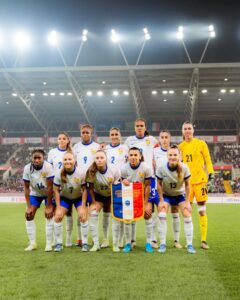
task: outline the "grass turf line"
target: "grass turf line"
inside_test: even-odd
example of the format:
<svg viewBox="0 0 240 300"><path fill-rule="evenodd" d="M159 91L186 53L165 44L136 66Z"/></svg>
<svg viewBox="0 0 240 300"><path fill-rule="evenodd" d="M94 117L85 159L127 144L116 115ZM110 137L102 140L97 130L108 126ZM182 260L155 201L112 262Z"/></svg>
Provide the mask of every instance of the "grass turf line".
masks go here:
<svg viewBox="0 0 240 300"><path fill-rule="evenodd" d="M147 298L156 299L239 299L240 288L239 284L240 264L239 256L240 252L238 247L240 240L239 230L240 226L239 205L231 204L208 204L209 226L208 242L212 248L206 252L200 249L200 239L198 218L195 207L193 216L194 228L194 245L197 251L196 255L188 255L185 248L180 250L172 248L173 241L170 215L168 215L168 227L167 252L163 255L158 253L148 254L144 253L145 235L145 228L143 219L137 223L137 247L129 254L113 253L111 248L102 250L96 253L82 253L79 248L64 249L63 253L45 253L45 223L42 207L37 213L36 218L38 250L29 253L23 252L27 244L24 216L25 205L19 204L0 204L0 257L1 261L0 270L0 299L137 299L143 299ZM181 242L185 246L185 241L182 223ZM74 238L76 235L76 217L74 213Z"/></svg>

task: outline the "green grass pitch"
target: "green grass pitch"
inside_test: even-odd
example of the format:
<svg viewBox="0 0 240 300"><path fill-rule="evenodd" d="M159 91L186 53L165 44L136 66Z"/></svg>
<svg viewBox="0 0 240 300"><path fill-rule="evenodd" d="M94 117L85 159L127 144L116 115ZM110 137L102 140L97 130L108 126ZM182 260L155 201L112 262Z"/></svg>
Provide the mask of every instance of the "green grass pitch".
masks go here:
<svg viewBox="0 0 240 300"><path fill-rule="evenodd" d="M171 219L169 215L168 236L168 248L166 254L153 253L149 254L144 253L145 233L144 221L139 221L137 227L137 246L130 254L114 253L110 248L94 253L82 253L79 248L64 249L61 253L44 253L45 242L43 210L39 210L36 217L38 250L26 254L23 249L27 246L27 238L25 230L24 212L25 204L0 204L0 298L5 300L12 299L95 299L184 299L240 299L240 206L236 204L208 204L209 226L208 242L212 249L205 251L200 249L199 224L195 206L193 215L194 225L194 245L197 251L195 255L187 254L186 249L177 250L172 247L172 240ZM184 233L181 232L181 243L185 245ZM76 235L76 230L74 230L74 239ZM76 222L74 216L74 229Z"/></svg>

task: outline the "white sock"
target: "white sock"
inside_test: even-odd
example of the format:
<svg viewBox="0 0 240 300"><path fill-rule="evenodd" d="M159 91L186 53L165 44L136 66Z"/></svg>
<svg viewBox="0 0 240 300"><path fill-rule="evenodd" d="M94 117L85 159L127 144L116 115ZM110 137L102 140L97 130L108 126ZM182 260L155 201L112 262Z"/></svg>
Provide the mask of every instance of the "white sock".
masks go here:
<svg viewBox="0 0 240 300"><path fill-rule="evenodd" d="M184 220L184 228L187 244L188 245L192 245L193 235L193 228L192 217L185 217Z"/></svg>
<svg viewBox="0 0 240 300"><path fill-rule="evenodd" d="M103 212L103 218L102 222L103 230L103 238L107 240L108 238L108 230L110 219L111 213L110 213Z"/></svg>
<svg viewBox="0 0 240 300"><path fill-rule="evenodd" d="M126 244L131 244L132 234L132 223L124 223L124 232L125 236Z"/></svg>
<svg viewBox="0 0 240 300"><path fill-rule="evenodd" d="M55 243L57 244L61 244L63 243L62 232L62 222L58 223L54 222L54 229Z"/></svg>
<svg viewBox="0 0 240 300"><path fill-rule="evenodd" d="M46 244L48 245L52 245L53 229L53 219L45 219L46 221Z"/></svg>
<svg viewBox="0 0 240 300"><path fill-rule="evenodd" d="M88 244L88 238L89 228L89 224L87 220L85 223L81 223L81 231L82 243L84 244Z"/></svg>
<svg viewBox="0 0 240 300"><path fill-rule="evenodd" d="M136 221L133 221L131 224L132 228L131 239L132 241L136 241Z"/></svg>
<svg viewBox="0 0 240 300"><path fill-rule="evenodd" d="M146 220L145 219L146 234L146 241L147 243L151 243L152 239L153 223L153 221L151 217L150 219Z"/></svg>
<svg viewBox="0 0 240 300"><path fill-rule="evenodd" d="M151 240L153 241L157 241L156 232L157 228L158 218L156 214L154 212L152 215L153 226L152 233L152 238Z"/></svg>
<svg viewBox="0 0 240 300"><path fill-rule="evenodd" d="M26 221L26 229L30 244L32 244L36 243L36 228L35 221L33 220L29 221Z"/></svg>
<svg viewBox="0 0 240 300"><path fill-rule="evenodd" d="M119 245L123 245L124 231L124 222L120 222L120 227L119 238L118 243Z"/></svg>
<svg viewBox="0 0 240 300"><path fill-rule="evenodd" d="M73 224L73 220L72 216L66 216L66 244L71 244L72 242L72 236Z"/></svg>
<svg viewBox="0 0 240 300"><path fill-rule="evenodd" d="M78 218L77 219L77 238L78 240L82 240L82 237L81 224Z"/></svg>
<svg viewBox="0 0 240 300"><path fill-rule="evenodd" d="M92 210L90 213L90 223L89 221L90 229L92 234L92 238L94 243L94 245L99 243L99 239L98 226L99 212L95 211L97 210Z"/></svg>
<svg viewBox="0 0 240 300"><path fill-rule="evenodd" d="M172 222L173 228L174 241L178 241L179 243L180 229L180 220L179 213L172 213L172 218L173 224Z"/></svg>
<svg viewBox="0 0 240 300"><path fill-rule="evenodd" d="M160 244L166 244L166 240L167 226L167 216L166 212L160 212L158 216L159 216L159 227L158 225L160 240Z"/></svg>
<svg viewBox="0 0 240 300"><path fill-rule="evenodd" d="M118 246L119 237L120 231L121 222L114 219L112 221L112 234L113 242L113 246Z"/></svg>

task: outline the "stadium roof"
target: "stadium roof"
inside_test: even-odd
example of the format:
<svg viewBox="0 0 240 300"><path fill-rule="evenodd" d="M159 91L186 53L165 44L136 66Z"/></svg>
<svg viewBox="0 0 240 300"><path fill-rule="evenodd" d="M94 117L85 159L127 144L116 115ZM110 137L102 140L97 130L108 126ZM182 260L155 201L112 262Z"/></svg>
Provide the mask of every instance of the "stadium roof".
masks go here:
<svg viewBox="0 0 240 300"><path fill-rule="evenodd" d="M153 122L160 122L160 128L168 129L175 134L180 134L181 123L187 119L193 121L199 134L238 134L240 126L240 63L213 63L209 64L144 65L132 66L50 67L28 68L0 68L0 127L2 136L30 136L47 134L52 136L63 130L78 135L78 124L88 122L94 125L98 134L104 136L111 126L119 126L127 135L133 128L132 122L138 117L146 118L151 132ZM102 96L97 95L102 91Z"/></svg>

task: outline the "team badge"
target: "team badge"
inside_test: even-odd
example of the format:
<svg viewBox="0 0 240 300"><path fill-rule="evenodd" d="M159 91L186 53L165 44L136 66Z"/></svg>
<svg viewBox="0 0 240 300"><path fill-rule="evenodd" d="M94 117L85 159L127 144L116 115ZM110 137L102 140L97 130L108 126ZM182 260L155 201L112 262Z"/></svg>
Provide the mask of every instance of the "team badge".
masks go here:
<svg viewBox="0 0 240 300"><path fill-rule="evenodd" d="M47 173L45 172L41 172L41 177L45 178L47 175Z"/></svg>
<svg viewBox="0 0 240 300"><path fill-rule="evenodd" d="M73 180L75 184L79 184L80 182L80 178L74 178L74 180Z"/></svg>
<svg viewBox="0 0 240 300"><path fill-rule="evenodd" d="M144 173L140 172L138 172L138 174L140 178L144 178Z"/></svg>
<svg viewBox="0 0 240 300"><path fill-rule="evenodd" d="M96 150L95 149L91 149L91 153L93 156L96 152Z"/></svg>
<svg viewBox="0 0 240 300"><path fill-rule="evenodd" d="M123 149L121 147L119 150L118 148L118 153L121 154L123 153Z"/></svg>
<svg viewBox="0 0 240 300"><path fill-rule="evenodd" d="M149 146L150 144L150 140L146 140L146 145Z"/></svg>

